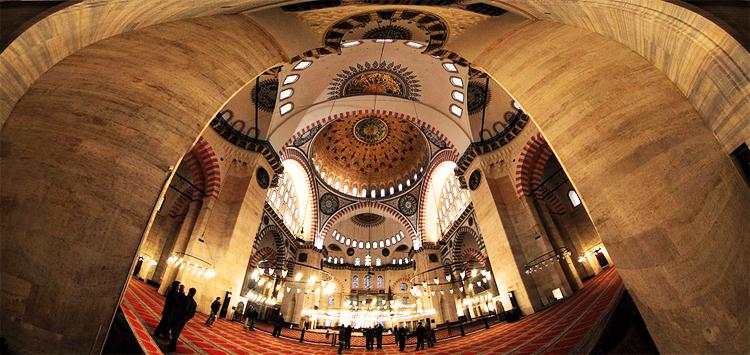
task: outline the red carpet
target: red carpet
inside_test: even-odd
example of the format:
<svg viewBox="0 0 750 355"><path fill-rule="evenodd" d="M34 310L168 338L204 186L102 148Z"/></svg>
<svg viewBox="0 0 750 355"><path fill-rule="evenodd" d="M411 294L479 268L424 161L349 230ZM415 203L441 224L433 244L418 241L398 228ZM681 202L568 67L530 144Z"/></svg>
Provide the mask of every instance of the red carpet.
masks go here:
<svg viewBox="0 0 750 355"><path fill-rule="evenodd" d="M458 354L541 353L579 353L588 351L595 341L623 292L622 282L614 267L610 267L595 278L588 281L583 288L570 298L550 308L526 317L514 323L501 323L491 328L460 337L439 341L434 348L426 349L425 353L452 355ZM288 339L271 337L268 333L259 330L252 332L245 330L237 323L219 320L210 329L204 325L206 315L199 314L186 326L178 343L177 353L236 354L336 354L336 348L328 345L301 343ZM152 334L159 320L164 297L157 294L155 288L137 280L131 280L122 304L123 310L145 353L158 353L157 344L148 334ZM367 353L388 354L399 353L398 348L391 344L378 351L366 351L362 348L346 350L348 354L363 354ZM406 347L408 352L414 352L414 345ZM160 340L162 348L167 344Z"/></svg>

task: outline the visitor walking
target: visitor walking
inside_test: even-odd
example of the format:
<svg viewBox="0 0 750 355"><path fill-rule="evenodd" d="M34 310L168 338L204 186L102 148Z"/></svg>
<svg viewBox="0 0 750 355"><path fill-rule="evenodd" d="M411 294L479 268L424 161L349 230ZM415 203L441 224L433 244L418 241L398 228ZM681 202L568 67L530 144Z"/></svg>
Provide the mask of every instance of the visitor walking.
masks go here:
<svg viewBox="0 0 750 355"><path fill-rule="evenodd" d="M206 326L211 327L211 326L215 321L218 313L221 307L220 298L221 297L217 297L212 303L210 307L211 311L211 312L205 323Z"/></svg>
<svg viewBox="0 0 750 355"><path fill-rule="evenodd" d="M373 329L368 327L363 330L366 341L366 350L373 350L373 342L374 344L373 337Z"/></svg>
<svg viewBox="0 0 750 355"><path fill-rule="evenodd" d="M176 351L177 342L182 330L189 320L192 319L195 314L197 306L194 297L197 292L195 288L190 288L188 295L180 299L180 301L174 312L174 315L171 326L172 338L168 348L168 350L172 352Z"/></svg>
<svg viewBox="0 0 750 355"><path fill-rule="evenodd" d="M253 331L254 331L254 325L255 321L258 317L258 313L256 309L255 308L248 305L251 309L249 313L248 320L248 330Z"/></svg>
<svg viewBox="0 0 750 355"><path fill-rule="evenodd" d="M168 338L168 334L170 327L170 321L172 317L173 312L177 304L178 300L180 281L174 281L170 287L167 291L165 301L162 312L162 317L155 330L154 335L161 338Z"/></svg>
<svg viewBox="0 0 750 355"><path fill-rule="evenodd" d="M339 341L338 354L342 354L342 352L346 345L347 333L347 328L342 325L341 324L338 335L339 337Z"/></svg>
<svg viewBox="0 0 750 355"><path fill-rule="evenodd" d="M428 319L425 331L425 337L427 344L428 347L431 348L434 346L433 339L434 333L430 323Z"/></svg>
<svg viewBox="0 0 750 355"><path fill-rule="evenodd" d="M284 320L283 316L280 312L275 318L273 336L276 337L280 337L281 332L284 325Z"/></svg>

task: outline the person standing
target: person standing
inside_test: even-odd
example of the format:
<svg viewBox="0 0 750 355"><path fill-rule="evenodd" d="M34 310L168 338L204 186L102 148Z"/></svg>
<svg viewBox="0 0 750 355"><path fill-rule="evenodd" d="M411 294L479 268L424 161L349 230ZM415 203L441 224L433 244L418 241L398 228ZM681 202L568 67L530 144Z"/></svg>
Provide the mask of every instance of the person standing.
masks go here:
<svg viewBox="0 0 750 355"><path fill-rule="evenodd" d="M425 331L425 339L427 343L428 348L432 348L434 344L433 342L433 338L434 334L430 324L429 320L428 320Z"/></svg>
<svg viewBox="0 0 750 355"><path fill-rule="evenodd" d="M345 347L346 349L350 349L351 347L351 340L352 332L353 330L351 325L348 325L346 328L346 336Z"/></svg>
<svg viewBox="0 0 750 355"><path fill-rule="evenodd" d="M182 330L189 320L192 319L195 314L197 306L194 297L197 292L195 288L191 288L187 296L181 299L179 305L175 310L171 328L172 334L172 338L167 350L172 352L176 351L177 342Z"/></svg>
<svg viewBox="0 0 750 355"><path fill-rule="evenodd" d="M405 327L402 326L397 330L396 335L396 339L399 345L399 351L405 351L406 341L407 335L407 331Z"/></svg>
<svg viewBox="0 0 750 355"><path fill-rule="evenodd" d="M162 317L160 321L155 330L154 335L161 338L167 338L170 327L170 321L172 317L173 312L177 304L178 300L180 281L174 281L168 290L166 294L165 301L162 312Z"/></svg>
<svg viewBox="0 0 750 355"><path fill-rule="evenodd" d="M273 336L276 337L280 337L284 324L284 320L283 316L280 312L276 317L274 327L274 332Z"/></svg>
<svg viewBox="0 0 750 355"><path fill-rule="evenodd" d="M342 354L343 349L345 348L346 342L347 332L347 328L342 325L341 324L338 335L339 337L339 341L338 354Z"/></svg>
<svg viewBox="0 0 750 355"><path fill-rule="evenodd" d="M381 324L377 324L374 331L375 331L375 336L377 344L377 349L382 349L382 340L384 328Z"/></svg>
<svg viewBox="0 0 750 355"><path fill-rule="evenodd" d="M211 311L210 315L207 319L205 323L206 326L211 327L211 325L215 322L216 318L221 306L220 299L220 297L217 297L212 303L210 307Z"/></svg>
<svg viewBox="0 0 750 355"><path fill-rule="evenodd" d="M366 341L366 350L373 350L373 329L368 327L364 329L364 333Z"/></svg>
<svg viewBox="0 0 750 355"><path fill-rule="evenodd" d="M254 325L255 321L258 317L258 314L257 309L256 311L254 307L252 307L249 315L248 326L248 330L253 331L254 331Z"/></svg>
<svg viewBox="0 0 750 355"><path fill-rule="evenodd" d="M425 349L424 348L424 343L426 335L426 330L421 321L420 321L414 333L415 334L417 339L416 348L417 351Z"/></svg>

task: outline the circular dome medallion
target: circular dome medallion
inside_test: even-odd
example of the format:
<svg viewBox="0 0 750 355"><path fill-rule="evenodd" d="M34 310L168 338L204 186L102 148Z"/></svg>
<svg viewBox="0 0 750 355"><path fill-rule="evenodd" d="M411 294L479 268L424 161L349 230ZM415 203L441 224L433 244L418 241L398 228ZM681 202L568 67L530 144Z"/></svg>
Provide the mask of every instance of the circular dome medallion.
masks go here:
<svg viewBox="0 0 750 355"><path fill-rule="evenodd" d="M336 196L330 193L327 193L320 197L320 211L328 215L332 215L338 210L339 206L338 200Z"/></svg>
<svg viewBox="0 0 750 355"><path fill-rule="evenodd" d="M357 122L353 128L353 131L355 138L364 143L371 144L379 143L385 139L388 133L388 126L384 121L376 117L367 117Z"/></svg>
<svg viewBox="0 0 750 355"><path fill-rule="evenodd" d="M416 213L417 207L417 198L410 194L406 194L398 200L399 211L405 215L410 216Z"/></svg>
<svg viewBox="0 0 750 355"><path fill-rule="evenodd" d="M387 248L383 248L381 252L383 256L387 257L388 256L390 255L390 250Z"/></svg>
<svg viewBox="0 0 750 355"><path fill-rule="evenodd" d="M349 256L353 256L355 252L354 248L350 248L352 247L348 248L347 247L346 254Z"/></svg>

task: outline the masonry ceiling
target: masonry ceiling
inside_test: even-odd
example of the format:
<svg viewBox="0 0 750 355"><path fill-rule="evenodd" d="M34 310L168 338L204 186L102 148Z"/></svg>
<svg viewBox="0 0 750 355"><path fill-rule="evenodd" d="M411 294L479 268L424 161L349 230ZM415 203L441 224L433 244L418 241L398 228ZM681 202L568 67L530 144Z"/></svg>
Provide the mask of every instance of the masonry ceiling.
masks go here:
<svg viewBox="0 0 750 355"><path fill-rule="evenodd" d="M429 145L420 130L411 123L396 116L386 113L363 113L348 116L334 121L319 131L310 148L312 161L316 171L323 181L335 189L346 194L352 194L355 186L360 196L363 190L376 190L377 196L381 196L381 188L389 192L392 186L395 190L399 184L405 187L415 183L415 176L421 177L430 157Z"/></svg>

